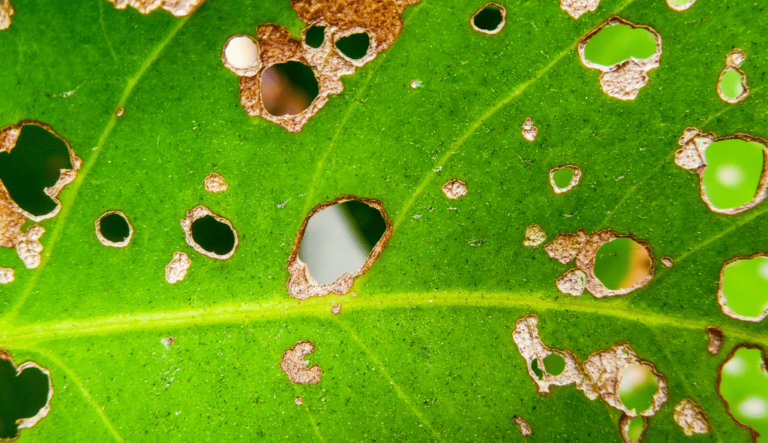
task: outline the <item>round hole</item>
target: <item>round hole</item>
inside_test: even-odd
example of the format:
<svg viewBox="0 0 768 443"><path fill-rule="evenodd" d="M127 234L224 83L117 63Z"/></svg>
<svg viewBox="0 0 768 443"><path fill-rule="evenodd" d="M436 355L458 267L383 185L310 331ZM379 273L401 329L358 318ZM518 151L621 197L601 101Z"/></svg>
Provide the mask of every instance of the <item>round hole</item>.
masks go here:
<svg viewBox="0 0 768 443"><path fill-rule="evenodd" d="M504 8L496 4L488 4L474 15L472 19L473 27L478 31L490 34L494 34L498 32L503 28L505 20L505 12Z"/></svg>
<svg viewBox="0 0 768 443"><path fill-rule="evenodd" d="M131 239L133 231L132 227L124 214L119 211L111 211L102 215L96 222L96 232L99 239L104 246L121 247L127 246Z"/></svg>
<svg viewBox="0 0 768 443"><path fill-rule="evenodd" d="M647 248L630 238L623 237L614 239L605 243L598 249L595 259L594 274L607 289L612 290L629 289L646 279L650 273L652 264L650 254Z"/></svg>
<svg viewBox="0 0 768 443"><path fill-rule="evenodd" d="M305 40L306 44L312 48L317 48L321 47L325 39L325 32L326 26L320 26L314 25L306 30L305 35Z"/></svg>
<svg viewBox="0 0 768 443"><path fill-rule="evenodd" d="M193 241L206 251L221 256L226 256L234 249L236 242L235 234L228 224L219 221L211 215L207 215L193 221L191 227L192 237Z"/></svg>

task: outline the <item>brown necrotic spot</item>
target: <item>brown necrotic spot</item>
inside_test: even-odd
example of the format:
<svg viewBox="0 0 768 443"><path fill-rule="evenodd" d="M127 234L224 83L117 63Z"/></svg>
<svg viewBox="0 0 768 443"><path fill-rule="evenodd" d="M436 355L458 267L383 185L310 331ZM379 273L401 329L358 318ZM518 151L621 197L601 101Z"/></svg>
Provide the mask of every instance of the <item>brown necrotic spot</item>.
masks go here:
<svg viewBox="0 0 768 443"><path fill-rule="evenodd" d="M4 30L9 28L11 24L11 17L14 13L14 9L9 0L0 0L0 30Z"/></svg>
<svg viewBox="0 0 768 443"><path fill-rule="evenodd" d="M582 174L580 168L574 165L567 165L561 167L553 168L549 174L551 186L556 193L564 193L569 191L575 187L579 183L581 175Z"/></svg>
<svg viewBox="0 0 768 443"><path fill-rule="evenodd" d="M124 213L120 211L108 211L100 216L95 223L95 228L96 236L103 245L113 247L125 247L130 243L133 233L133 228Z"/></svg>
<svg viewBox="0 0 768 443"><path fill-rule="evenodd" d="M708 338L707 350L713 355L717 355L721 349L724 338L723 332L720 328L713 326L707 326L706 331Z"/></svg>
<svg viewBox="0 0 768 443"><path fill-rule="evenodd" d="M187 212L186 218L181 220L181 225L185 233L187 244L203 255L218 259L228 259L234 254L238 243L237 232L228 220L210 211L207 207L200 205Z"/></svg>
<svg viewBox="0 0 768 443"><path fill-rule="evenodd" d="M721 269L718 290L718 301L724 314L728 316L742 321L759 322L768 317L768 253L758 253L748 256L734 258L725 262Z"/></svg>
<svg viewBox="0 0 768 443"><path fill-rule="evenodd" d="M457 179L452 179L444 184L442 188L443 193L450 199L456 199L463 196L467 194L467 187L466 183L461 180Z"/></svg>
<svg viewBox="0 0 768 443"><path fill-rule="evenodd" d="M588 68L601 70L600 82L603 90L609 96L623 100L635 100L641 88L647 84L649 71L659 66L662 49L662 40L660 35L650 27L631 23L619 17L614 16L587 34L579 43L578 50L582 63Z"/></svg>
<svg viewBox="0 0 768 443"><path fill-rule="evenodd" d="M168 283L173 284L184 279L191 264L191 261L186 253L180 252L175 252L171 261L165 268L165 277Z"/></svg>
<svg viewBox="0 0 768 443"><path fill-rule="evenodd" d="M471 25L476 31L487 34L495 34L501 31L505 24L505 19L506 11L504 7L497 3L489 3L474 14L471 19Z"/></svg>
<svg viewBox="0 0 768 443"><path fill-rule="evenodd" d="M674 262L673 259L667 256L665 256L660 259L662 263L665 267L670 268L674 266Z"/></svg>
<svg viewBox="0 0 768 443"><path fill-rule="evenodd" d="M746 75L740 68L746 57L745 53L740 49L737 48L727 55L726 60L726 66L719 76L717 90L720 97L723 101L733 104L744 100L749 94Z"/></svg>
<svg viewBox="0 0 768 443"><path fill-rule="evenodd" d="M710 430L710 426L708 418L701 406L693 400L687 398L682 400L675 406L674 413L674 420L683 430L686 435L690 436L696 434L707 434Z"/></svg>
<svg viewBox="0 0 768 443"><path fill-rule="evenodd" d="M128 6L133 7L143 14L147 14L159 8L162 8L170 12L177 17L186 16L190 14L206 0L108 0L114 4L117 9L124 9Z"/></svg>
<svg viewBox="0 0 768 443"><path fill-rule="evenodd" d="M564 10L571 16L575 19L577 19L582 15L587 12L596 10L601 0L560 0L560 7Z"/></svg>
<svg viewBox="0 0 768 443"><path fill-rule="evenodd" d="M523 241L523 245L531 247L535 247L543 243L546 239L546 233L542 228L537 225L531 225L526 228L525 237Z"/></svg>
<svg viewBox="0 0 768 443"><path fill-rule="evenodd" d="M222 53L222 61L226 67L236 74L242 76L252 76L257 74L261 68L261 63L258 44L252 37L245 35L236 35L228 39L224 46Z"/></svg>
<svg viewBox="0 0 768 443"><path fill-rule="evenodd" d="M14 270L10 268L4 268L0 267L0 284L6 284L10 283L15 280L14 279Z"/></svg>
<svg viewBox="0 0 768 443"><path fill-rule="evenodd" d="M524 437L528 437L532 435L532 429L530 425L522 418L518 416L514 417L513 422L519 426L521 434Z"/></svg>
<svg viewBox="0 0 768 443"><path fill-rule="evenodd" d="M313 209L305 220L297 235L288 264L290 275L287 285L290 296L299 299L327 295L328 293L345 294L351 289L354 278L367 272L383 250L392 234L392 224L381 202L377 200L346 196L341 196L331 202L322 204Z"/></svg>
<svg viewBox="0 0 768 443"><path fill-rule="evenodd" d="M50 412L50 401L53 395L53 389L49 371L36 363L29 361L22 364L17 367L7 351L0 349L0 441L11 441L17 439L21 429L30 428L36 424Z"/></svg>
<svg viewBox="0 0 768 443"><path fill-rule="evenodd" d="M283 354L280 366L282 370L286 373L290 381L294 383L305 384L315 384L320 381L322 373L321 367L317 364L308 367L308 363L305 359L305 356L313 352L315 348L313 344L309 341L300 341L293 347L286 350Z"/></svg>
<svg viewBox="0 0 768 443"><path fill-rule="evenodd" d="M535 141L538 133L538 127L534 126L531 118L527 118L524 123L522 127L522 134L526 140L531 141Z"/></svg>
<svg viewBox="0 0 768 443"><path fill-rule="evenodd" d="M666 0L669 7L676 11L682 11L686 10L696 3L696 0Z"/></svg>
<svg viewBox="0 0 768 443"><path fill-rule="evenodd" d="M334 304L332 307L332 313L335 314L339 314L341 311L341 305L339 304Z"/></svg>
<svg viewBox="0 0 768 443"><path fill-rule="evenodd" d="M226 191L228 189L228 185L224 178L220 175L216 173L211 173L204 179L204 184L206 191L213 193L217 193Z"/></svg>

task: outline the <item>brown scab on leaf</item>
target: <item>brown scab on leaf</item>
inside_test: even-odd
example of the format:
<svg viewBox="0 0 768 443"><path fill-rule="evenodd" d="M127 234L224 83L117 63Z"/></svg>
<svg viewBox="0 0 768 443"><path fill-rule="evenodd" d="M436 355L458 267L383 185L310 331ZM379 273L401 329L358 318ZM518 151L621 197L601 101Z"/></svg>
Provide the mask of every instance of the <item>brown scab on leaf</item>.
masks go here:
<svg viewBox="0 0 768 443"><path fill-rule="evenodd" d="M586 287L586 273L577 268L573 268L561 276L556 282L558 288L562 293L574 296L580 296Z"/></svg>
<svg viewBox="0 0 768 443"><path fill-rule="evenodd" d="M240 78L240 100L249 116L259 116L282 126L290 132L299 132L307 121L327 103L329 95L342 93L343 89L342 76L353 74L357 68L363 66L392 45L403 28L402 13L408 5L415 4L419 0L292 0L291 4L301 20L311 26L325 26L325 37L320 47L312 48L302 40L291 37L287 29L275 24L258 25L256 38L259 61ZM269 68L290 61L300 62L312 68L318 83L319 93L308 108L297 114L277 116L271 115L265 107L261 93L262 73ZM343 37L359 33L367 33L371 41L366 55L355 60L349 58L336 48L336 42Z"/></svg>
<svg viewBox="0 0 768 443"><path fill-rule="evenodd" d="M14 9L9 0L0 0L0 30L4 30L9 28L11 24L11 17L14 13Z"/></svg>
<svg viewBox="0 0 768 443"><path fill-rule="evenodd" d="M280 366L283 371L287 374L290 381L294 383L305 384L316 384L321 380L322 371L319 365L315 364L309 367L307 361L304 359L305 355L313 352L315 348L313 344L309 341L300 341L293 347L286 350L283 354Z"/></svg>
<svg viewBox="0 0 768 443"><path fill-rule="evenodd" d="M444 184L442 188L443 193L450 199L456 199L463 196L467 194L467 188L466 183L461 180L457 179L452 179Z"/></svg>
<svg viewBox="0 0 768 443"><path fill-rule="evenodd" d="M521 434L524 437L528 437L532 435L532 430L529 424L522 418L518 416L516 416L513 420L513 422L519 426Z"/></svg>
<svg viewBox="0 0 768 443"><path fill-rule="evenodd" d="M696 0L690 0L686 3L682 4L679 4L673 1L669 0L667 0L667 3L669 7L676 11L682 11L686 10L696 3Z"/></svg>
<svg viewBox="0 0 768 443"><path fill-rule="evenodd" d="M600 70L602 74L600 80L603 91L610 96L622 100L633 100L637 97L639 90L647 84L648 80L647 72L659 66L662 49L662 40L660 35L653 29L647 26L634 24L619 17L614 16L587 34L579 43L578 50L581 61L588 68ZM635 28L645 29L654 34L656 41L656 52L648 58L640 59L633 57L610 66L601 65L587 60L585 56L585 49L589 40L606 26L625 25Z"/></svg>
<svg viewBox="0 0 768 443"><path fill-rule="evenodd" d="M527 118L524 123L522 127L522 134L525 139L532 142L536 139L538 132L538 127L534 126L531 118Z"/></svg>
<svg viewBox="0 0 768 443"><path fill-rule="evenodd" d="M173 284L184 279L191 264L191 261L185 252L175 252L171 261L165 268L165 277L168 283Z"/></svg>
<svg viewBox="0 0 768 443"><path fill-rule="evenodd" d="M341 305L339 304L334 304L332 307L332 313L335 314L339 314L341 311Z"/></svg>
<svg viewBox="0 0 768 443"><path fill-rule="evenodd" d="M40 254L43 249L43 247L39 240L45 232L45 229L38 225L30 226L25 234L21 234L16 244L16 250L18 255L22 260L28 269L33 269L40 265L41 258Z"/></svg>
<svg viewBox="0 0 768 443"><path fill-rule="evenodd" d="M575 234L560 234L551 242L544 247L550 257L558 260L564 264L570 263L575 257L577 268L585 273L585 289L598 298L614 296L627 294L644 286L654 277L655 262L652 250L647 242L639 239L630 234L621 235L610 229L603 230L588 236L585 230L581 229ZM630 287L615 290L611 290L604 286L594 273L595 259L598 251L602 245L617 238L629 238L646 249L651 263L647 275ZM574 270L570 270L557 281L560 289L560 279L564 282L575 282L575 276L570 274ZM577 295L570 292L565 292L572 295ZM569 288L565 284L562 288Z"/></svg>
<svg viewBox="0 0 768 443"><path fill-rule="evenodd" d="M214 213L204 205L200 205L187 212L186 217L180 221L182 227L184 231L187 244L200 253L209 257L222 260L228 259L234 255L239 241L237 232L230 221ZM211 216L217 221L226 225L231 229L234 236L234 244L231 250L226 254L220 255L206 250L195 241L192 234L192 224L196 220L207 216Z"/></svg>
<svg viewBox="0 0 768 443"><path fill-rule="evenodd" d="M707 434L710 430L710 426L708 418L701 406L694 401L686 398L682 400L675 406L674 413L674 420L683 430L686 435L691 436L695 434Z"/></svg>
<svg viewBox="0 0 768 443"><path fill-rule="evenodd" d="M303 399L300 397L296 397L295 400L295 404L298 405L303 405Z"/></svg>
<svg viewBox="0 0 768 443"><path fill-rule="evenodd" d="M95 225L95 229L96 235L99 240L103 245L111 247L123 247L127 246L130 242L134 231L133 227L127 217L122 211L113 210L104 213L96 220ZM120 242L113 242L104 237L101 232L101 221L103 218L113 214L117 214L123 217L128 226L129 230L128 236L124 240Z"/></svg>
<svg viewBox="0 0 768 443"><path fill-rule="evenodd" d="M619 425L620 433L625 442L626 443L638 443L643 440L648 425L648 421L647 417L642 417L643 423L643 429L639 438L635 439L636 440L631 439L628 433L631 422L634 417L630 417L625 414L623 414L620 420Z"/></svg>
<svg viewBox="0 0 768 443"><path fill-rule="evenodd" d="M747 98L750 92L748 87L746 74L740 68L746 58L746 54L740 49L736 48L726 56L726 66L719 76L717 89L719 97L724 101L728 103L733 104L740 102ZM740 75L743 92L737 97L727 97L723 92L721 88L723 78L730 70L735 70Z"/></svg>
<svg viewBox="0 0 768 443"><path fill-rule="evenodd" d="M574 165L567 165L551 169L549 175L550 179L550 183L555 193L565 193L577 186L580 180L582 173L579 167ZM555 172L563 169L573 169L573 174L571 180L567 186L563 188L558 187L555 182L554 177Z"/></svg>
<svg viewBox="0 0 768 443"><path fill-rule="evenodd" d="M662 263L665 267L670 268L674 266L674 262L673 259L667 256L665 256L660 259Z"/></svg>
<svg viewBox="0 0 768 443"><path fill-rule="evenodd" d="M226 191L228 189L228 185L224 178L220 175L216 173L211 173L204 179L204 184L206 191L213 193L217 193Z"/></svg>
<svg viewBox="0 0 768 443"><path fill-rule="evenodd" d="M541 244L546 240L546 233L542 228L537 225L531 225L526 228L525 237L523 241L524 246L533 247L539 246Z"/></svg>
<svg viewBox="0 0 768 443"><path fill-rule="evenodd" d="M17 422L17 427L19 431L16 437L6 441L16 440L20 434L21 429L32 428L50 412L50 404L54 391L51 380L51 375L48 369L45 368L32 361L25 362L17 366L8 352L4 349L0 349L0 359L10 362L16 370L16 375L17 377L25 370L29 368L34 368L45 374L48 380L48 396L45 404L33 417L20 419Z"/></svg>
<svg viewBox="0 0 768 443"><path fill-rule="evenodd" d="M377 200L350 196L339 196L335 200L319 205L312 210L305 219L298 233L293 245L291 254L289 258L287 267L290 274L287 284L289 295L294 298L302 300L312 297L322 297L332 292L341 295L348 293L352 286L355 278L367 272L379 256L388 242L392 234L393 226L381 202ZM299 248L307 226L312 216L329 207L337 204L353 200L364 203L380 212L386 224L385 232L373 248L363 266L355 272L347 272L332 283L324 285L318 284L311 275L306 264L299 259Z"/></svg>
<svg viewBox="0 0 768 443"><path fill-rule="evenodd" d="M708 342L707 349L712 355L716 355L720 352L724 338L723 332L720 328L713 326L707 326L706 331L708 338Z"/></svg>
<svg viewBox="0 0 768 443"><path fill-rule="evenodd" d="M745 134L737 134L718 138L713 132L703 133L698 128L687 128L677 143L682 147L675 152L675 163L684 169L695 170L700 180L700 195L711 211L722 214L733 215L749 210L765 200L768 195L768 175L766 171L768 167L768 141ZM704 172L707 167L705 152L713 142L732 139L738 139L748 142L755 142L763 145L763 167L759 183L753 199L749 202L734 208L718 208L713 205L706 195L703 183L704 177Z"/></svg>
<svg viewBox="0 0 768 443"><path fill-rule="evenodd" d="M504 27L506 22L506 9L501 5L497 3L492 2L485 5L472 15L470 19L470 23L473 29L479 32L491 35L499 33ZM497 27L493 29L484 29L480 28L475 25L475 20L476 16L489 7L497 7L501 15L501 20Z"/></svg>
<svg viewBox="0 0 768 443"><path fill-rule="evenodd" d="M0 267L0 284L6 284L10 283L14 281L14 270L10 268L6 268Z"/></svg>
<svg viewBox="0 0 768 443"><path fill-rule="evenodd" d="M560 0L560 7L576 20L582 15L587 12L591 11L595 11L599 5L600 0Z"/></svg>
<svg viewBox="0 0 768 443"><path fill-rule="evenodd" d="M175 16L180 17L189 15L206 0L108 0L114 4L117 9L124 9L128 6L133 7L143 14L147 14L161 7L170 12Z"/></svg>

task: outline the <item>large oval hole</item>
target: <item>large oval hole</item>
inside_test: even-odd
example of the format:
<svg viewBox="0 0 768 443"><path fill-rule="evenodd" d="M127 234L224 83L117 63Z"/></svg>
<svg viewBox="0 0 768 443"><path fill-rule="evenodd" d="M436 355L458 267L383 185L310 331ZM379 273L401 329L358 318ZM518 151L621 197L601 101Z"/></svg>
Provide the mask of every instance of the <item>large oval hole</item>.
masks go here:
<svg viewBox="0 0 768 443"><path fill-rule="evenodd" d="M268 113L274 116L293 115L299 114L308 108L319 93L319 85L312 68L300 62L290 61L285 63L273 65L263 71L261 78L261 92L263 104Z"/></svg>
<svg viewBox="0 0 768 443"><path fill-rule="evenodd" d="M644 28L637 28L624 24L616 24L603 28L590 38L584 49L584 57L590 62L605 66L611 66L633 57L640 60L648 58L654 55L657 49L656 40L654 33Z"/></svg>
<svg viewBox="0 0 768 443"><path fill-rule="evenodd" d="M732 209L750 202L755 198L763 171L764 163L764 145L758 142L735 139L715 141L705 150L706 166L702 179L703 190L711 205L719 209Z"/></svg>
<svg viewBox="0 0 768 443"><path fill-rule="evenodd" d="M306 44L312 48L320 48L325 40L325 32L326 26L321 26L313 25L305 31L305 40Z"/></svg>
<svg viewBox="0 0 768 443"><path fill-rule="evenodd" d="M653 398L658 389L658 382L652 371L647 366L640 364L632 364L622 371L621 376L622 378L619 387L619 394L620 400L626 409L630 411L634 410L638 414L647 411L653 404Z"/></svg>
<svg viewBox="0 0 768 443"><path fill-rule="evenodd" d="M235 247L236 239L234 232L226 223L216 220L212 215L207 215L193 221L191 229L193 239L200 247L209 252L220 256L224 256L230 253Z"/></svg>
<svg viewBox="0 0 768 443"><path fill-rule="evenodd" d="M370 45L370 36L366 33L356 33L340 38L336 43L337 49L344 55L350 59L355 60L359 60L366 56Z"/></svg>
<svg viewBox="0 0 768 443"><path fill-rule="evenodd" d="M629 289L646 279L651 272L652 262L649 250L631 238L621 237L605 243L598 249L594 263L594 274L607 289L612 290Z"/></svg>

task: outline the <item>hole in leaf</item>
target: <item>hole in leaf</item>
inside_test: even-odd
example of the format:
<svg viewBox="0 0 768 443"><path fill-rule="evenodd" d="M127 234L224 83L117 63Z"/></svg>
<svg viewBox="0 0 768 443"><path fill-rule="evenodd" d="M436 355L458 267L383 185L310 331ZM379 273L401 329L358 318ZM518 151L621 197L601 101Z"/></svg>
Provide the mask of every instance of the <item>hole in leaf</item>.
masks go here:
<svg viewBox="0 0 768 443"><path fill-rule="evenodd" d="M703 190L711 204L718 209L731 209L741 206L750 202L755 198L763 171L765 157L763 144L758 142L739 139L728 139L714 142L704 151L707 168L703 172L702 180Z"/></svg>
<svg viewBox="0 0 768 443"><path fill-rule="evenodd" d="M45 193L45 189L56 185L61 175L61 169L73 169L69 148L64 141L45 128L34 124L23 124L15 145L11 152L0 152L0 180L5 186L14 202L23 210L35 216L44 216L58 209L58 203Z"/></svg>
<svg viewBox="0 0 768 443"><path fill-rule="evenodd" d="M505 26L505 10L501 5L494 3L489 3L473 15L471 22L474 29L480 32L491 34L497 33Z"/></svg>
<svg viewBox="0 0 768 443"><path fill-rule="evenodd" d="M725 313L734 318L751 321L761 321L768 313L768 256L761 254L748 258L737 258L726 263L721 272L720 282L719 301Z"/></svg>
<svg viewBox="0 0 768 443"><path fill-rule="evenodd" d="M547 356L543 359L544 369L546 373L553 376L557 376L561 374L565 368L565 359L561 356L557 354L553 353Z"/></svg>
<svg viewBox="0 0 768 443"><path fill-rule="evenodd" d="M531 363L531 368L534 373L537 377L537 378L541 380L544 376L544 372L540 369L537 358L534 358L532 362Z"/></svg>
<svg viewBox="0 0 768 443"><path fill-rule="evenodd" d="M366 56L367 53L370 46L370 38L368 34L364 32L362 33L356 33L341 38L336 41L336 48L346 57L353 60L359 60Z"/></svg>
<svg viewBox="0 0 768 443"><path fill-rule="evenodd" d="M17 368L6 351L0 351L0 439L17 439L20 429L32 427L41 419L47 415L49 408L48 404L52 394L49 373L32 362L26 362Z"/></svg>
<svg viewBox="0 0 768 443"><path fill-rule="evenodd" d="M739 346L720 368L720 381L718 387L719 392L731 416L738 422L751 428L760 435L768 435L768 374L766 370L766 364L762 350L748 346Z"/></svg>
<svg viewBox="0 0 768 443"><path fill-rule="evenodd" d="M619 396L621 402L627 410L634 411L639 414L648 410L653 406L653 398L658 389L658 383L651 369L642 364L632 364L622 371L621 376L621 381L619 387Z"/></svg>
<svg viewBox="0 0 768 443"><path fill-rule="evenodd" d="M632 58L642 60L652 56L657 52L656 36L647 29L640 27L635 27L625 24L617 24L604 27L591 37L584 48L584 56L589 62L605 66L611 66Z"/></svg>
<svg viewBox="0 0 768 443"><path fill-rule="evenodd" d="M737 68L730 68L724 72L720 79L719 87L722 94L727 100L737 100L745 91L742 79L744 78Z"/></svg>
<svg viewBox="0 0 768 443"><path fill-rule="evenodd" d="M646 428L646 420L643 416L633 417L626 416L623 416L620 424L622 427L622 435L626 443L635 443L640 441Z"/></svg>
<svg viewBox="0 0 768 443"><path fill-rule="evenodd" d="M293 115L299 114L308 108L319 93L319 85L312 68L300 62L294 61L274 65L264 70L261 76L261 94L264 106L268 113L274 116Z"/></svg>
<svg viewBox="0 0 768 443"><path fill-rule="evenodd" d="M631 238L621 237L605 243L598 249L595 259L594 274L608 290L618 290L631 288L648 277L651 270L652 261L648 249Z"/></svg>
<svg viewBox="0 0 768 443"><path fill-rule="evenodd" d="M225 255L233 250L236 242L235 235L232 229L226 224L217 220L209 214L192 222L192 236L195 242L207 251L219 255Z"/></svg>
<svg viewBox="0 0 768 443"><path fill-rule="evenodd" d="M344 275L359 270L365 263L374 247L386 232L387 225L380 211L360 201L350 200L324 209L311 217L307 225L299 249L299 259L307 265L309 272L320 286L332 283Z"/></svg>
<svg viewBox="0 0 768 443"><path fill-rule="evenodd" d="M550 183L556 193L564 193L569 191L579 183L581 175L581 170L577 166L569 165L560 167L550 170Z"/></svg>
<svg viewBox="0 0 768 443"><path fill-rule="evenodd" d="M325 39L325 31L326 27L324 26L313 25L306 30L305 35L305 40L306 44L312 48L317 48L321 47Z"/></svg>
<svg viewBox="0 0 768 443"><path fill-rule="evenodd" d="M102 215L96 222L96 230L97 236L102 243L107 246L120 247L126 246L130 241L133 231L132 227L123 213L119 211L111 211Z"/></svg>
<svg viewBox="0 0 768 443"><path fill-rule="evenodd" d="M572 179L574 174L574 170L570 168L564 168L554 172L552 176L553 180L558 188L566 188L570 183Z"/></svg>

